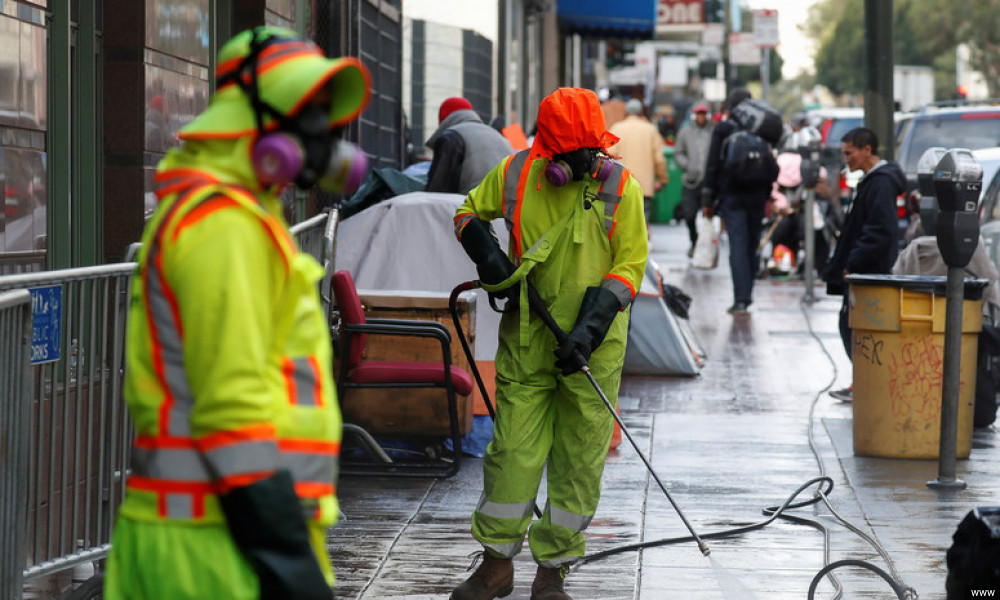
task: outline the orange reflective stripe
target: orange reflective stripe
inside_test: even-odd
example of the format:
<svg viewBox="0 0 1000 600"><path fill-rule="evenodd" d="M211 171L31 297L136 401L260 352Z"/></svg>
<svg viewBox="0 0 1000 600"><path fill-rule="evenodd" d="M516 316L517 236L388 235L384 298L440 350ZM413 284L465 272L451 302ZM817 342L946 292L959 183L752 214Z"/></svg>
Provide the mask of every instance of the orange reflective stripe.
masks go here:
<svg viewBox="0 0 1000 600"><path fill-rule="evenodd" d="M335 456L339 455L341 443L337 441L328 441L298 438L282 438L278 440L278 447L283 452L292 452L311 453L331 456Z"/></svg>
<svg viewBox="0 0 1000 600"><path fill-rule="evenodd" d="M275 439L275 426L270 423L257 423L231 430L217 431L197 439L194 443L203 453L224 446L246 442L271 441Z"/></svg>
<svg viewBox="0 0 1000 600"><path fill-rule="evenodd" d="M268 478L274 475L275 471L264 471L253 473L248 473L224 477L215 482L218 494L225 494L235 489L247 486Z"/></svg>
<svg viewBox="0 0 1000 600"><path fill-rule="evenodd" d="M211 483L192 481L177 481L152 478L131 474L128 478L127 485L138 490L154 492L169 493L207 494L215 492L215 486Z"/></svg>
<svg viewBox="0 0 1000 600"><path fill-rule="evenodd" d="M617 274L611 273L606 276L606 279L611 279L619 282L623 284L628 289L631 294L632 298L634 298L636 294L635 288L629 280L622 276Z"/></svg>
<svg viewBox="0 0 1000 600"><path fill-rule="evenodd" d="M332 483L300 482L296 482L295 487L296 495L302 498L317 498L328 495L332 495L336 493L336 486Z"/></svg>
<svg viewBox="0 0 1000 600"><path fill-rule="evenodd" d="M138 435L134 438L133 445L138 448L147 449L167 448L165 449L195 449L195 443L191 438L185 437L173 437L164 435L154 436L148 436Z"/></svg>
<svg viewBox="0 0 1000 600"><path fill-rule="evenodd" d="M524 193L528 180L531 162L527 162L522 167L520 172L517 186L516 203L512 220L513 224L513 232L515 243L515 256L519 259L522 253L521 211L523 204Z"/></svg>
<svg viewBox="0 0 1000 600"><path fill-rule="evenodd" d="M171 242L175 242L182 231L188 227L196 224L205 218L218 211L229 208L238 208L242 205L228 196L214 195L183 215L171 234Z"/></svg>
<svg viewBox="0 0 1000 600"><path fill-rule="evenodd" d="M630 175L630 171L626 168L622 170L622 171L618 187L616 193L619 198L623 195L625 186L628 180Z"/></svg>

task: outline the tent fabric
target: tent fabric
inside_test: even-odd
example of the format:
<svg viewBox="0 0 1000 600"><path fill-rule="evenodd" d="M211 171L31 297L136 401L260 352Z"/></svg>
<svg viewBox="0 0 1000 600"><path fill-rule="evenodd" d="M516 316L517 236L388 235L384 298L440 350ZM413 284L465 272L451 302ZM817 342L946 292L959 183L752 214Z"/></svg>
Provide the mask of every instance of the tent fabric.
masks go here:
<svg viewBox="0 0 1000 600"><path fill-rule="evenodd" d="M599 37L620 37L652 39L655 31L656 9L656 0L630 0L626 2L612 2L608 0L558 0L557 13L560 24L569 33Z"/></svg>
<svg viewBox="0 0 1000 600"><path fill-rule="evenodd" d="M454 234L454 214L464 200L464 195L426 192L412 192L384 200L368 207L340 223L336 239L335 270L345 269L352 273L358 290L383 290L449 293L460 283L479 278L473 262L468 258ZM475 354L477 360L493 360L496 352L500 315L490 308L487 294L481 288L470 292L476 295L476 332ZM503 249L507 247L508 233L501 219L491 224Z"/></svg>
<svg viewBox="0 0 1000 600"><path fill-rule="evenodd" d="M478 278L474 265L467 257L454 235L453 215L465 198L458 194L413 192L382 201L341 222L336 239L335 270L350 270L358 290L409 291L448 293L459 283ZM649 260L641 289L632 307L632 321L643 325L631 327L625 358L625 374L695 375L699 372L701 351L689 327L670 312L663 300L658 267ZM477 361L491 361L495 358L500 315L491 309L485 291L475 289L476 299L476 332L475 354ZM502 248L507 248L508 233L501 219L491 223Z"/></svg>
<svg viewBox="0 0 1000 600"><path fill-rule="evenodd" d="M705 355L689 326L670 311L663 297L660 274L657 266L651 259L647 264L643 282L631 308L632 322L627 343L624 370L624 374L653 375L672 375L691 376L698 375Z"/></svg>

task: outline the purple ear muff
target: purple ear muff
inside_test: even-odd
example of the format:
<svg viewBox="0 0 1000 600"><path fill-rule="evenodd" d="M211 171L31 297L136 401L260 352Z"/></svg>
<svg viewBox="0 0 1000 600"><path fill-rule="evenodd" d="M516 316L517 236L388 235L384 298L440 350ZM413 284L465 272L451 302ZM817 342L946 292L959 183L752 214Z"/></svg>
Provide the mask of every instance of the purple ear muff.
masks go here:
<svg viewBox="0 0 1000 600"><path fill-rule="evenodd" d="M255 143L252 153L252 159L253 167L259 181L265 185L274 185L287 184L294 181L303 168L305 160L305 152L300 142L292 135L286 133L279 132L266 134Z"/></svg>
<svg viewBox="0 0 1000 600"><path fill-rule="evenodd" d="M368 167L368 160L366 154L355 144L339 139L334 145L325 173L320 177L319 185L329 191L345 195L353 194L361 185L367 173Z"/></svg>
<svg viewBox="0 0 1000 600"><path fill-rule="evenodd" d="M561 187L566 185L572 178L572 169L565 161L559 160L552 160L547 165L544 173L546 178L550 184L556 187Z"/></svg>
<svg viewBox="0 0 1000 600"><path fill-rule="evenodd" d="M610 177L613 169L613 162L611 158L600 153L596 158L596 167L592 175L592 177L598 181L604 182Z"/></svg>

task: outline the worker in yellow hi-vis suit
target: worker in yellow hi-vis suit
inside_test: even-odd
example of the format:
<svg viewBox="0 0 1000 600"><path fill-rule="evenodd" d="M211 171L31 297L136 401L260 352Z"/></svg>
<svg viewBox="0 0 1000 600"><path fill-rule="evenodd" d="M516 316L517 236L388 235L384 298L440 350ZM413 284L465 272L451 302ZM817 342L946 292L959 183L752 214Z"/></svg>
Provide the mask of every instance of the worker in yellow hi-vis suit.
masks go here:
<svg viewBox="0 0 1000 600"><path fill-rule="evenodd" d="M338 517L335 482L342 423L332 378L330 341L316 286L324 270L312 257L299 250L283 218L279 192L293 182L304 189L318 183L349 191L366 167L362 152L340 139L339 128L357 117L369 100L370 76L357 59L327 59L316 45L283 28L262 27L237 35L218 52L217 91L207 109L178 133L184 145L171 151L158 167L156 178L160 205L145 231L132 291L124 394L136 428L130 476L113 537L105 587L106 599L330 599L334 576L325 545L325 531Z"/></svg>
<svg viewBox="0 0 1000 600"><path fill-rule="evenodd" d="M456 230L464 249L475 262L485 289L517 306L502 316L496 360L497 419L484 462L484 491L472 518L472 535L484 546L483 561L475 573L453 591L452 600L487 600L509 594L513 587L512 558L520 552L526 531L538 569L532 587L532 600L568 600L562 584L569 566L585 554L583 532L595 513L600 494L602 472L613 429L613 418L580 369L582 357L611 401L616 404L625 350L630 306L643 277L648 255L642 190L628 171L604 152L618 139L607 131L597 95L587 90L562 87L543 100L538 112L538 131L532 148L504 159L468 196L455 215ZM529 280L538 290L554 319L569 336L561 346L543 322L528 309L526 284ZM510 232L510 252L504 253L490 234L488 221L503 216ZM542 517L529 527L538 487L547 463L548 500Z"/></svg>

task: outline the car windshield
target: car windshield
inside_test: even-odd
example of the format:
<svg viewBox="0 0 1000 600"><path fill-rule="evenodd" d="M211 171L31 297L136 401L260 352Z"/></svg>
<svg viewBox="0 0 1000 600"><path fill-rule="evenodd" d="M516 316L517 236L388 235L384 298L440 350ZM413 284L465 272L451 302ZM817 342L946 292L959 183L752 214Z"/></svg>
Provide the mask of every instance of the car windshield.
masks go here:
<svg viewBox="0 0 1000 600"><path fill-rule="evenodd" d="M917 164L924 151L931 147L940 146L948 149L958 147L972 150L1000 145L1000 115L989 118L953 119L925 119L915 120L911 125L912 140L909 146L904 166L905 173L915 175L917 171Z"/></svg>
<svg viewBox="0 0 1000 600"><path fill-rule="evenodd" d="M848 131L863 125L863 117L846 117L834 119L827 134L827 144L835 146L839 148L841 139Z"/></svg>

